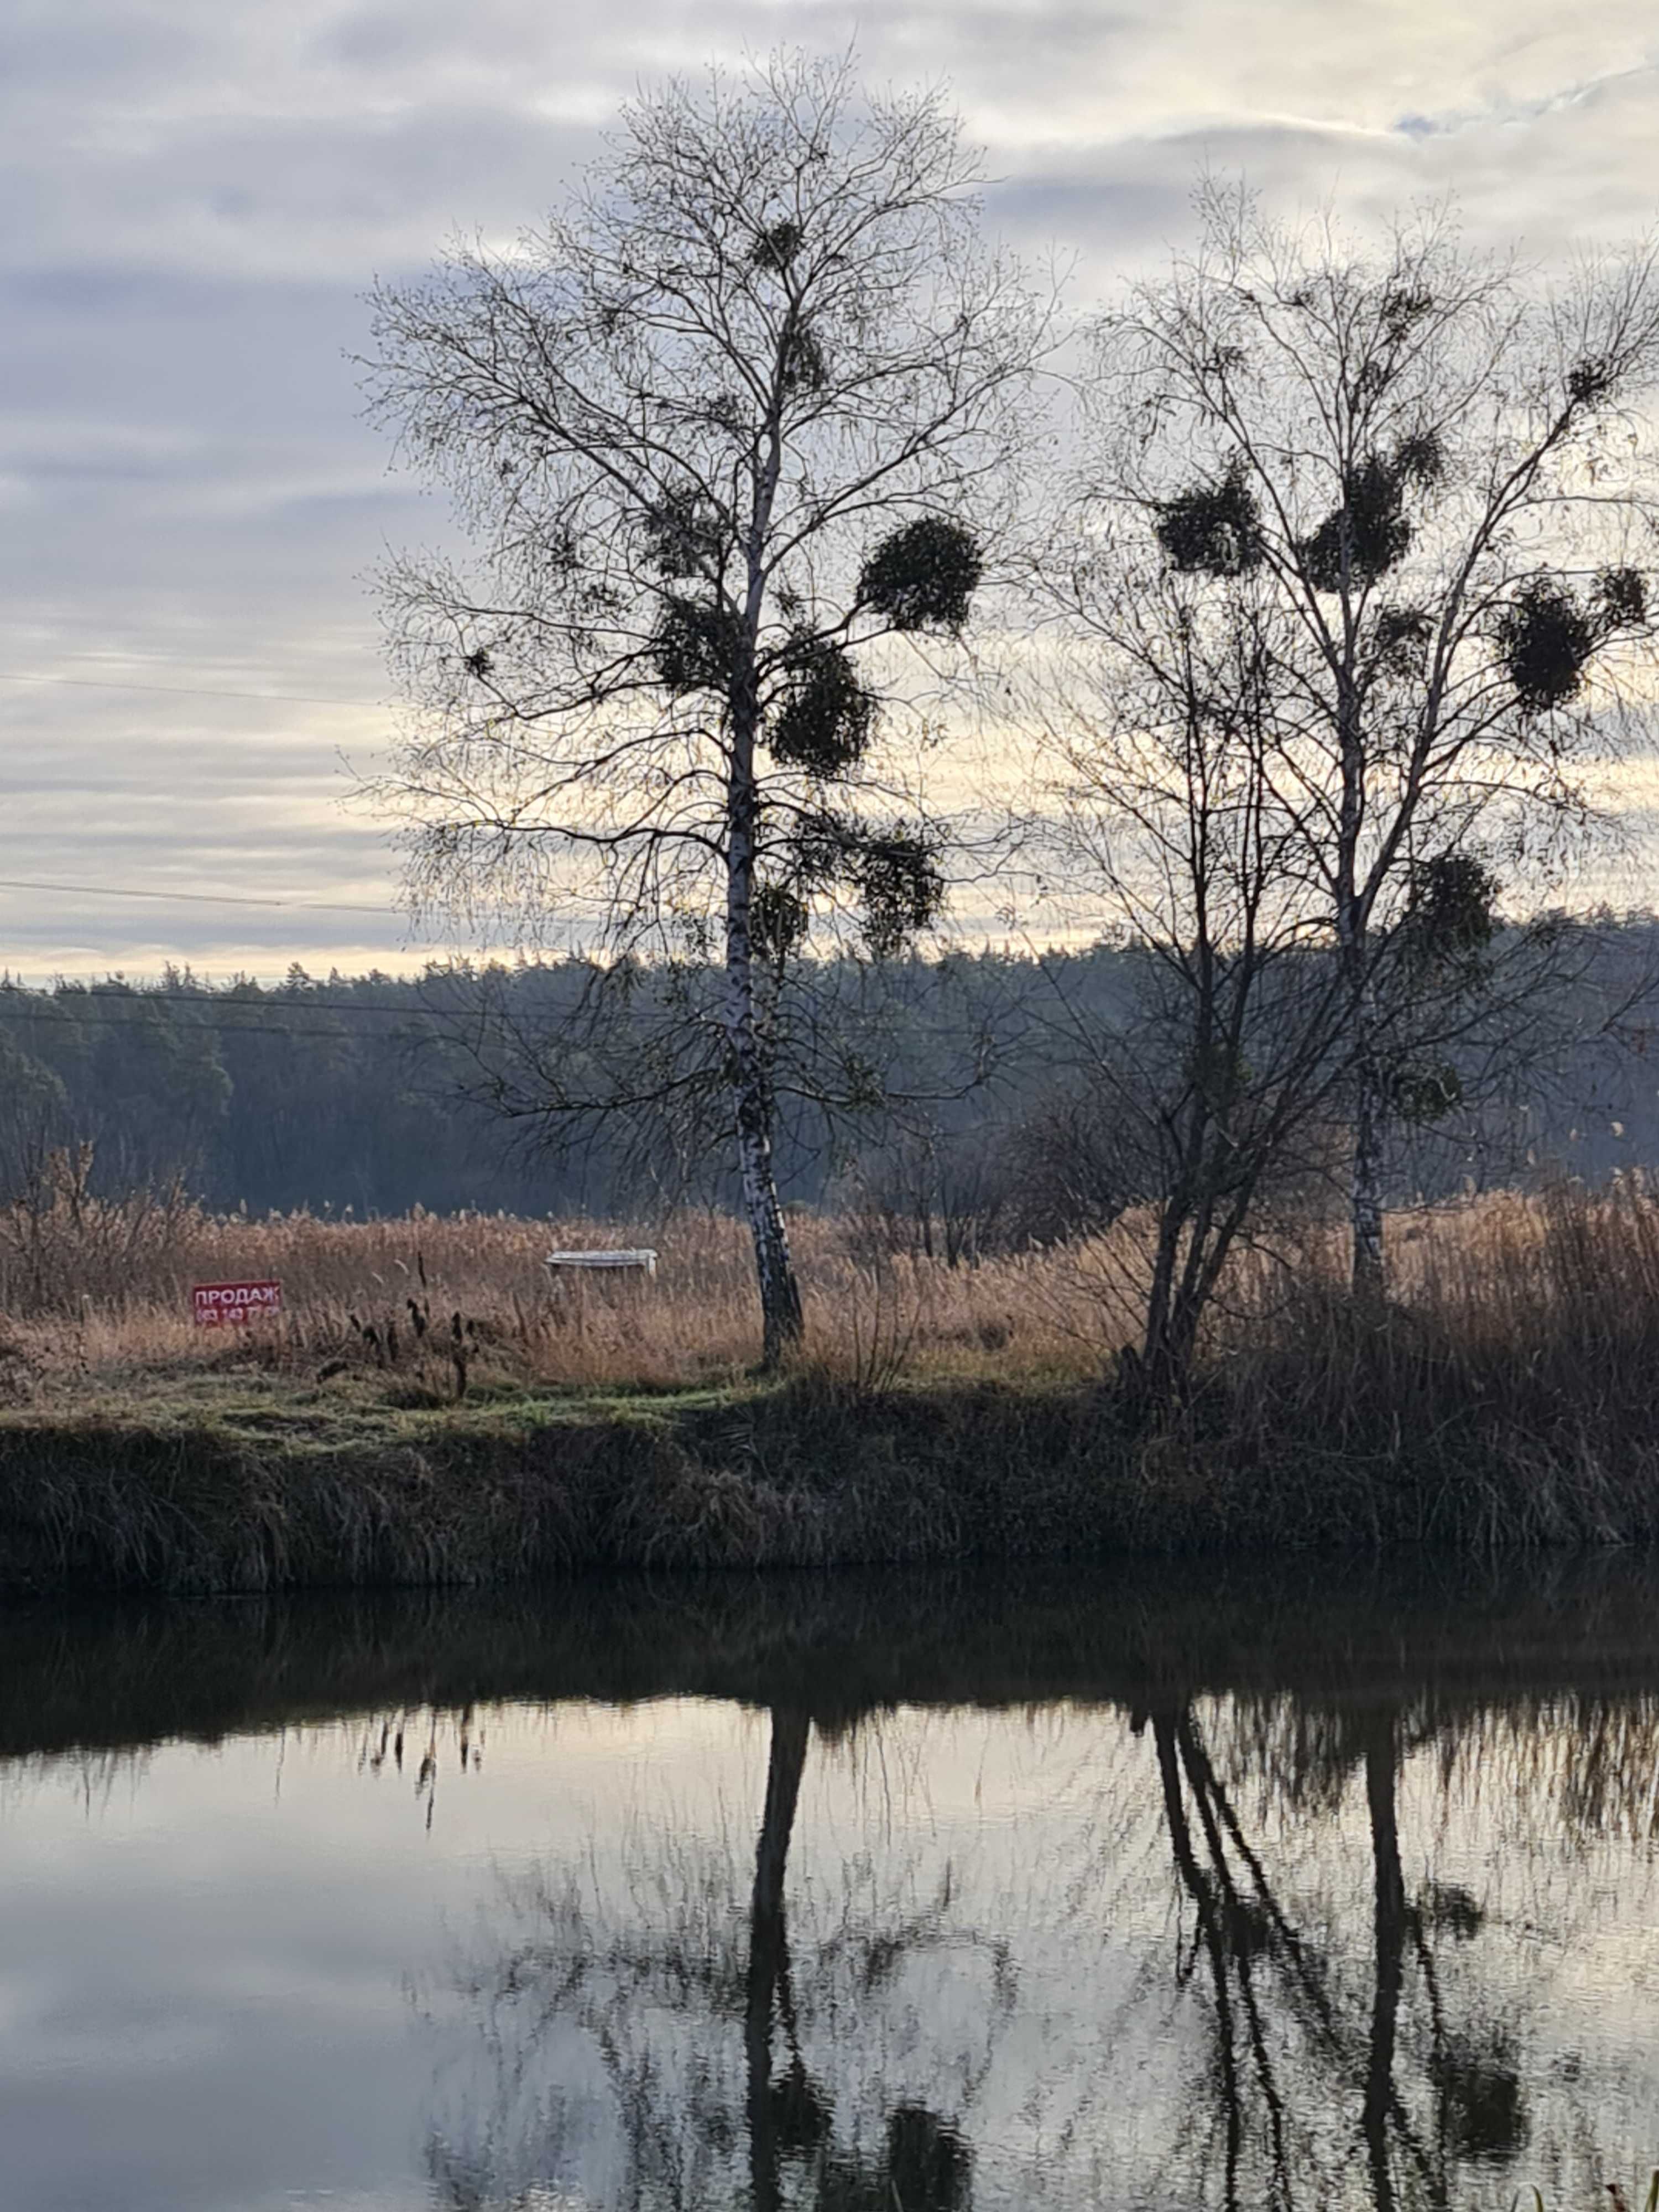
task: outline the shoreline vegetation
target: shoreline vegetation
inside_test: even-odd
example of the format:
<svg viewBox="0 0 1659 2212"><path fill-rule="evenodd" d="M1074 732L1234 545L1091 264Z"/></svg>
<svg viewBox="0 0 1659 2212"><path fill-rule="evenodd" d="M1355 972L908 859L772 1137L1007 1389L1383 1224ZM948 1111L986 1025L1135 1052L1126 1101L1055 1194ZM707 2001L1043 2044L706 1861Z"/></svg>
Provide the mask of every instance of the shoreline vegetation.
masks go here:
<svg viewBox="0 0 1659 2212"><path fill-rule="evenodd" d="M340 1224L299 1215L258 1222L143 1200L80 1200L0 1225L0 1581L7 1589L218 1591L507 1581L603 1569L817 1567L1138 1553L1377 1551L1411 1546L1459 1553L1641 1542L1659 1537L1659 1447L1651 1408L1659 1359L1659 1204L1632 1182L1602 1194L1499 1194L1389 1220L1398 1294L1386 1307L1359 1304L1344 1287L1341 1238L1312 1225L1237 1259L1182 1403L1148 1405L1125 1358L1149 1236L1132 1215L1103 1237L964 1266L893 1249L868 1219L800 1217L793 1224L810 1321L801 1358L769 1378L741 1364L752 1328L742 1225L723 1216L683 1214L664 1229L471 1216ZM655 1285L586 1284L561 1298L541 1277L544 1251L584 1243L656 1243L664 1256ZM280 1276L288 1312L243 1332L192 1328L191 1280ZM61 1286L99 1280L97 1298Z"/></svg>

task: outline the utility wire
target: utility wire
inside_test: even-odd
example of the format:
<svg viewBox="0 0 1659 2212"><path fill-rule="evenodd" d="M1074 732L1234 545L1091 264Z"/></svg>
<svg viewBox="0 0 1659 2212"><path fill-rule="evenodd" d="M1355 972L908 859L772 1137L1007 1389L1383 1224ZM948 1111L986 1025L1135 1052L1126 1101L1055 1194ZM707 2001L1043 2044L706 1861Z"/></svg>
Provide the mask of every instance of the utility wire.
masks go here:
<svg viewBox="0 0 1659 2212"><path fill-rule="evenodd" d="M285 1005L304 1006L306 1012L344 1014L361 1012L405 1018L422 1016L435 1018L474 1016L490 1010L475 1002L444 1006L419 1000L400 1006L349 1000L311 1002L308 994L286 996L280 988L261 991L258 996L240 997L234 984L222 990L172 991L105 985L60 987L49 991L0 981L0 1022L13 1018L57 1018L56 1013L26 1014L17 1008L18 1000L46 1000L52 1009L82 1007L87 1001L100 999L115 1000L136 1008L146 1004L169 1004L215 1010L244 1008L264 1013ZM75 1018L112 1019L111 1015L76 1015ZM316 988L325 991L330 988L325 982ZM298 1033L284 1029L280 1034Z"/></svg>
<svg viewBox="0 0 1659 2212"><path fill-rule="evenodd" d="M325 912L347 912L392 915L397 909L368 903L314 901L299 898L207 893L88 884L57 880L0 878L0 889L31 890L52 893L210 903L252 907L289 908Z"/></svg>
<svg viewBox="0 0 1659 2212"><path fill-rule="evenodd" d="M77 678L55 675L22 674L0 671L0 680L27 684L42 684L152 693L195 697L252 700L271 703L301 703L383 711L382 702L365 700L347 700L309 695L286 695L218 688L187 687L106 679Z"/></svg>
<svg viewBox="0 0 1659 2212"><path fill-rule="evenodd" d="M222 991L167 991L103 986L76 987L72 985L46 992L14 984L0 986L0 1019L11 1018L15 999L49 999L52 1007L72 1007L97 999L112 999L134 1006L156 1003L212 1008L246 1008L265 1012L285 1002L276 988L246 999L236 996L234 985ZM464 1006L444 1008L417 1002L402 1006L344 1000L328 1003L326 1011L341 1013L361 1012L398 1017L447 1014L472 1011Z"/></svg>
<svg viewBox="0 0 1659 2212"><path fill-rule="evenodd" d="M340 1030L270 1024L241 1024L213 1029L207 1033L216 1042L226 1037L256 1036L285 1039L301 1038L341 1042L344 1035ZM113 1014L94 1014L75 1015L72 1025L143 1028L143 1023ZM11 1022L47 1022L58 1018L47 1011L15 1011L0 1003L0 1025ZM356 1011L392 1012L391 1008L362 1008ZM427 1009L396 1010L422 1012Z"/></svg>

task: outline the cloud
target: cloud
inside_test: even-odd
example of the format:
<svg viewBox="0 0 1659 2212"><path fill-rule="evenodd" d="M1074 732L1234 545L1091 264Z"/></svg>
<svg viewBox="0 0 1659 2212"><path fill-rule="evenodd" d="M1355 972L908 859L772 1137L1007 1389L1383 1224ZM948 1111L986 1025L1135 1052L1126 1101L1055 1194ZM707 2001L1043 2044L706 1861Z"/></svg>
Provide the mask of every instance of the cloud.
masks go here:
<svg viewBox="0 0 1659 2212"><path fill-rule="evenodd" d="M362 714L143 696L0 684L10 873L392 899L394 860L371 823L339 808L341 742L369 757L387 727L374 609L364 580L392 545L441 536L446 525L362 419L349 356L365 343L364 286L420 267L457 228L507 237L553 205L639 80L792 42L834 52L854 42L875 82L946 79L988 156L992 220L1021 245L1074 251L1084 289L1100 292L1181 235L1194 171L1240 167L1281 205L1334 204L1363 222L1421 193L1457 190L1477 238L1520 236L1543 258L1638 228L1650 215L1659 51L1648 0L1600 0L1567 17L1541 0L1388 0L1358 14L1316 0L895 0L878 12L830 0L618 0L605 9L554 9L541 0L14 0L0 33L0 672L306 694L362 702ZM345 918L103 904L72 912L10 893L0 903L0 957L20 966L155 964L167 951L234 966L329 955Z"/></svg>

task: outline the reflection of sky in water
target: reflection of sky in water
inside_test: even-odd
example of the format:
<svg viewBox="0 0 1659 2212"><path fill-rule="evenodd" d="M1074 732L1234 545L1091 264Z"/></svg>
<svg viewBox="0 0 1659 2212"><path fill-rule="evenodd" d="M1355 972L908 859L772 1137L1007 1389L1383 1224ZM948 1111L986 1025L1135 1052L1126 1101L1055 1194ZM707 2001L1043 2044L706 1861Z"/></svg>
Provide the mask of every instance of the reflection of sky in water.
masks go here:
<svg viewBox="0 0 1659 2212"><path fill-rule="evenodd" d="M0 2126L7 2212L228 2212L599 2200L742 2201L749 2193L744 2022L750 1881L769 1746L766 1716L681 1700L484 1714L482 1765L464 1774L446 1723L430 1821L415 1788L416 1730L403 1774L363 1763L378 1730L349 1723L149 1752L140 1762L15 1767L0 1790ZM1218 2202L1225 2160L1214 2005L1192 1894L1179 1895L1153 1735L1121 1709L897 1712L808 1747L787 1869L788 2009L771 2016L773 2074L786 2077L792 2042L830 2114L824 2142L774 2160L782 2203L852 2203L855 2177L876 2173L894 2106L926 2107L969 2142L975 2205ZM1405 1896L1424 1911L1405 1948L1392 2124L1402 2203L1428 2202L1447 2053L1475 2050L1518 2075L1524 2142L1509 2163L1452 2162L1453 2203L1500 2203L1522 2181L1583 2203L1659 2152L1659 2012L1649 1846L1610 1832L1642 1798L1642 1739L1615 1747L1626 1782L1576 1833L1560 1811L1594 1762L1571 1720L1488 1721L1410 1749L1396 1795ZM1229 1863L1256 1857L1295 1948L1241 1938L1227 1966L1238 2039L1243 2202L1269 2202L1273 2094L1293 2175L1312 2203L1368 2200L1359 2111L1373 1998L1373 1860L1364 1784L1349 1746L1310 1778L1285 1717L1207 1701L1194 1717L1236 1831ZM448 2197L427 2173L434 2133L447 2146Z"/></svg>

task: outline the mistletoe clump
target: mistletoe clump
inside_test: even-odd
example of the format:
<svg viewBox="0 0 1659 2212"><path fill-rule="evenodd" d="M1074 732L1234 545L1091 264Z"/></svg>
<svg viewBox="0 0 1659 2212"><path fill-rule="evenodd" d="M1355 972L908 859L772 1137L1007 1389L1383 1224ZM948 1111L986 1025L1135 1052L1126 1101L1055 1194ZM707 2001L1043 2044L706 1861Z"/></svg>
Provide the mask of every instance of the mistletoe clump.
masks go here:
<svg viewBox="0 0 1659 2212"><path fill-rule="evenodd" d="M808 640L793 647L787 662L783 693L770 718L767 741L775 759L827 781L844 775L867 750L878 714L878 700L860 683L846 651L828 641Z"/></svg>
<svg viewBox="0 0 1659 2212"><path fill-rule="evenodd" d="M1390 343L1396 345L1402 343L1418 323L1434 308L1434 295L1425 290L1413 290L1397 288L1389 291L1383 299L1379 319L1384 333Z"/></svg>
<svg viewBox="0 0 1659 2212"><path fill-rule="evenodd" d="M661 574L669 578L690 578L719 568L722 542L719 526L690 490L669 493L645 518L644 529L649 556Z"/></svg>
<svg viewBox="0 0 1659 2212"><path fill-rule="evenodd" d="M1553 576L1542 573L1528 580L1498 618L1498 635L1499 652L1518 704L1526 714L1545 713L1565 705L1581 690L1586 668L1603 633L1595 609L1582 604L1575 593Z"/></svg>
<svg viewBox="0 0 1659 2212"><path fill-rule="evenodd" d="M805 898L784 884L769 883L757 885L750 900L750 933L751 949L757 958L780 965L796 952L806 937L810 925L810 912Z"/></svg>
<svg viewBox="0 0 1659 2212"><path fill-rule="evenodd" d="M1598 647L1616 632L1639 628L1647 621L1647 587L1640 572L1632 568L1610 568L1601 571L1589 594L1583 599L1561 580L1546 572L1529 579L1498 618L1498 647L1519 705L1528 714L1547 712L1567 703L1580 691L1589 664Z"/></svg>
<svg viewBox="0 0 1659 2212"><path fill-rule="evenodd" d="M866 836L849 859L848 872L858 892L865 939L872 955L879 960L896 957L915 937L933 926L945 905L945 886L934 845L926 836L899 831Z"/></svg>
<svg viewBox="0 0 1659 2212"><path fill-rule="evenodd" d="M915 937L933 925L944 908L946 889L935 840L923 830L878 830L825 809L803 822L793 841L794 877L803 886L825 887L836 883L850 887L856 900L865 942L874 958L896 957Z"/></svg>
<svg viewBox="0 0 1659 2212"><path fill-rule="evenodd" d="M1402 483L1425 487L1439 483L1444 476L1446 464L1443 447L1438 434L1431 428L1408 435L1396 447L1391 467Z"/></svg>
<svg viewBox="0 0 1659 2212"><path fill-rule="evenodd" d="M931 515L900 527L881 541L866 560L858 583L857 605L885 617L892 629L906 634L931 629L958 634L967 619L972 597L982 576L983 559L975 536L962 525Z"/></svg>
<svg viewBox="0 0 1659 2212"><path fill-rule="evenodd" d="M756 239L750 251L750 260L755 266L776 273L786 270L797 255L805 238L804 228L796 220L786 217L762 230Z"/></svg>
<svg viewBox="0 0 1659 2212"><path fill-rule="evenodd" d="M1410 546L1412 527L1404 512L1404 481L1382 458L1372 456L1344 477L1344 501L1300 546L1302 562L1316 591L1339 592L1345 582L1361 584L1376 580L1397 564Z"/></svg>
<svg viewBox="0 0 1659 2212"><path fill-rule="evenodd" d="M651 649L660 682L676 697L701 690L721 691L727 687L738 660L742 638L741 619L727 606L672 594L665 599Z"/></svg>
<svg viewBox="0 0 1659 2212"><path fill-rule="evenodd" d="M1587 357L1574 364L1568 375L1567 386L1570 399L1577 404L1591 405L1607 395L1616 380L1616 374L1612 363L1598 358Z"/></svg>
<svg viewBox="0 0 1659 2212"><path fill-rule="evenodd" d="M1449 852L1413 863L1410 870L1403 927L1410 952L1419 963L1436 965L1476 954L1488 945L1496 929L1495 904L1499 887L1496 878L1479 858L1468 853Z"/></svg>
<svg viewBox="0 0 1659 2212"><path fill-rule="evenodd" d="M1200 573L1219 578L1233 578L1247 574L1260 564L1263 554L1258 506L1245 481L1243 462L1234 459L1218 482L1194 486L1159 504L1154 531L1170 567L1181 573Z"/></svg>
<svg viewBox="0 0 1659 2212"><path fill-rule="evenodd" d="M1605 633L1642 627L1647 617L1647 597L1645 581L1639 570L1627 567L1604 568L1597 576L1595 586L1596 605Z"/></svg>
<svg viewBox="0 0 1659 2212"><path fill-rule="evenodd" d="M1342 502L1299 547L1304 569L1316 591L1335 593L1344 586L1370 584L1395 568L1408 551L1413 531L1404 503L1409 489L1436 483L1443 473L1444 456L1438 435L1431 430L1407 437L1389 456L1372 454L1344 474Z"/></svg>

